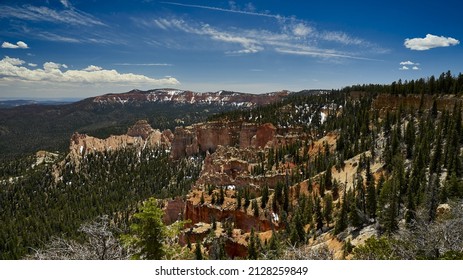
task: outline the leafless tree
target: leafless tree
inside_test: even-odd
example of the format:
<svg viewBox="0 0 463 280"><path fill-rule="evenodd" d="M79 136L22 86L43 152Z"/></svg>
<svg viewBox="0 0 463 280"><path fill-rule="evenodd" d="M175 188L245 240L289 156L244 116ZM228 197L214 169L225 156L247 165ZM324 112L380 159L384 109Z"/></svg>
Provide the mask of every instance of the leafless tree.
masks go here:
<svg viewBox="0 0 463 280"><path fill-rule="evenodd" d="M52 260L108 260L127 259L131 256L119 241L116 235L120 231L111 221L108 216L104 215L97 218L93 221L82 225L79 229L80 232L84 233L87 239L85 243L80 243L74 240L69 240L59 237L53 237L50 242L42 249L34 249L34 253L26 257L27 259Z"/></svg>
<svg viewBox="0 0 463 280"><path fill-rule="evenodd" d="M426 217L427 213L419 212L418 217L414 223L408 227L401 228L394 238L399 241L395 249L400 258L405 259L414 259L420 257L435 259L450 251L453 252L463 253L463 206L461 202L451 204L451 212L445 217L441 217L433 222L428 223Z"/></svg>
<svg viewBox="0 0 463 280"><path fill-rule="evenodd" d="M334 251L329 249L329 248L326 244L322 243L317 245L311 246L299 246L299 247L292 245L288 246L284 251L282 259L289 260L330 260L334 259Z"/></svg>

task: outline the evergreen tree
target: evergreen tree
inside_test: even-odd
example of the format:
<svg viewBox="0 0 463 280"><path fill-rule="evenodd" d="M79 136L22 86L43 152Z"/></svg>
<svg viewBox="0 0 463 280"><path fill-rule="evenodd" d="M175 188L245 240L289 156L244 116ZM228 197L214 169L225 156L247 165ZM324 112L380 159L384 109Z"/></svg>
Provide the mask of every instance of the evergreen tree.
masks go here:
<svg viewBox="0 0 463 280"><path fill-rule="evenodd" d="M284 188L283 195L283 210L287 212L289 211L289 203L290 199L289 186L287 183Z"/></svg>
<svg viewBox="0 0 463 280"><path fill-rule="evenodd" d="M204 193L203 192L201 194L200 203L202 206L205 202Z"/></svg>
<svg viewBox="0 0 463 280"><path fill-rule="evenodd" d="M196 243L195 250L195 259L198 260L203 260L202 250L201 247L202 247L200 242L198 238Z"/></svg>
<svg viewBox="0 0 463 280"><path fill-rule="evenodd" d="M266 209L265 208L269 199L269 189L267 185L265 185L262 192L261 207L262 209Z"/></svg>
<svg viewBox="0 0 463 280"><path fill-rule="evenodd" d="M209 259L212 260L221 260L226 259L225 245L222 239L220 238L214 238L212 242L211 246L209 250Z"/></svg>
<svg viewBox="0 0 463 280"><path fill-rule="evenodd" d="M348 212L347 195L345 189L344 191L343 197L342 199L341 208L338 215L335 226L335 234L339 234L340 233L346 229L348 224Z"/></svg>
<svg viewBox="0 0 463 280"><path fill-rule="evenodd" d="M398 222L397 215L398 211L397 190L396 184L398 179L394 179L385 182L380 195L379 199L379 203L380 207L378 208L379 214L379 221L382 228L386 233L390 234L394 232L398 229Z"/></svg>
<svg viewBox="0 0 463 280"><path fill-rule="evenodd" d="M332 220L333 201L333 199L330 193L328 193L324 198L324 206L323 211L324 209L323 215L327 225L328 225L328 227Z"/></svg>
<svg viewBox="0 0 463 280"><path fill-rule="evenodd" d="M319 196L315 196L315 215L316 229L318 230L323 228L323 217L321 204Z"/></svg>
<svg viewBox="0 0 463 280"><path fill-rule="evenodd" d="M267 255L269 259L279 259L281 254L281 247L280 242L278 238L277 233L273 228L272 230L272 235L269 242L268 243L268 250L267 248L268 255Z"/></svg>
<svg viewBox="0 0 463 280"><path fill-rule="evenodd" d="M163 242L166 235L166 226L162 223L163 211L158 207L157 202L154 198L150 198L149 200L145 201L139 212L133 215L134 221L130 227L130 234L124 236L125 245L135 248L136 253L132 256L136 259L161 259L165 254L165 250Z"/></svg>
<svg viewBox="0 0 463 280"><path fill-rule="evenodd" d="M237 209L241 209L242 203L241 205L242 201L242 192L243 191L239 190L238 189L236 198L237 204Z"/></svg>
<svg viewBox="0 0 463 280"><path fill-rule="evenodd" d="M374 219L376 218L376 210L377 206L376 191L375 184L373 176L371 172L370 163L369 159L367 162L366 173L366 208L369 218Z"/></svg>
<svg viewBox="0 0 463 280"><path fill-rule="evenodd" d="M219 198L218 204L219 203L221 205L223 204L225 200L224 187L220 187Z"/></svg>
<svg viewBox="0 0 463 280"><path fill-rule="evenodd" d="M259 217L259 209L258 204L256 199L253 199L252 202L253 215L256 217Z"/></svg>
<svg viewBox="0 0 463 280"><path fill-rule="evenodd" d="M250 204L250 194L249 187L246 187L244 190L245 201L244 204L244 208L247 209Z"/></svg>
<svg viewBox="0 0 463 280"><path fill-rule="evenodd" d="M254 228L251 228L250 239L249 237L248 248L248 259L255 260L259 259L258 258L258 238L255 233Z"/></svg>

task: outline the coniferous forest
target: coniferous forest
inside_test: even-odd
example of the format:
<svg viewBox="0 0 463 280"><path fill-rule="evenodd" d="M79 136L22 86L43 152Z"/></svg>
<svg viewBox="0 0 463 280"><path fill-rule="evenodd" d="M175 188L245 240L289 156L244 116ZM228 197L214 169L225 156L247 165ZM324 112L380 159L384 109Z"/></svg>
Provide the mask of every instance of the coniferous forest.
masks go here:
<svg viewBox="0 0 463 280"><path fill-rule="evenodd" d="M178 222L168 225L162 221L162 210L168 201L176 198L186 202L197 196L196 206L224 210L232 204L234 211L264 224L270 215L279 216L279 223L264 230L257 225L245 231L246 254L238 258L262 259L463 259L463 129L462 124L463 74L455 76L448 72L439 76L407 81L397 81L387 85L355 85L338 90L297 92L278 102L265 106L210 115L209 121L230 122L242 121L259 124L270 123L282 130L298 130L298 139L260 149L251 163L250 176L257 179L279 173L284 178L271 187L266 184L227 189L212 183L197 185L205 158L212 156L209 152L172 160L169 149L161 148L138 151L130 148L87 154L77 162L62 152L53 161L37 164L34 156L23 156L0 163L0 259L57 258L220 259L232 258L229 248L239 221L219 220L219 216L208 217L206 236L192 238L191 220L180 218ZM103 244L98 243L98 236L105 237ZM359 236L367 237L360 243Z"/></svg>

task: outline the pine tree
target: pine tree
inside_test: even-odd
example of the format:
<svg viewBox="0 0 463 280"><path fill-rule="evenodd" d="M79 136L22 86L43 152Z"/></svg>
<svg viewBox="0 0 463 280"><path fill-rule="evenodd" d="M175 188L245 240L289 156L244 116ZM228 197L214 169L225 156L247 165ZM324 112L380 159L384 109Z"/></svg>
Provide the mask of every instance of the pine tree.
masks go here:
<svg viewBox="0 0 463 280"><path fill-rule="evenodd" d="M134 221L130 227L130 234L123 236L124 243L128 246L133 247L137 252L133 255L135 259L147 259L151 260L160 259L165 255L165 250L163 241L166 236L166 226L162 223L162 218L164 214L162 210L158 207L156 199L150 198L149 200L145 201L139 212L133 215Z"/></svg>
<svg viewBox="0 0 463 280"><path fill-rule="evenodd" d="M212 242L211 246L209 250L209 260L221 260L226 259L225 245L222 239L220 238L214 238Z"/></svg>
<svg viewBox="0 0 463 280"><path fill-rule="evenodd" d="M277 233L273 228L272 230L272 235L269 242L268 243L268 255L267 255L269 259L279 259L281 252L281 247L280 242L278 239Z"/></svg>
<svg viewBox="0 0 463 280"><path fill-rule="evenodd" d="M327 225L328 227L332 220L333 201L333 199L330 193L328 193L324 198L324 202L323 215Z"/></svg>
<svg viewBox="0 0 463 280"><path fill-rule="evenodd" d="M287 212L289 211L289 203L290 199L289 186L287 183L284 188L283 195L283 210Z"/></svg>
<svg viewBox="0 0 463 280"><path fill-rule="evenodd" d="M320 199L317 195L315 198L315 217L317 231L318 230L323 228L323 217L321 204Z"/></svg>
<svg viewBox="0 0 463 280"><path fill-rule="evenodd" d="M201 244L198 238L196 243L195 250L195 259L198 260L203 260L202 250L201 248Z"/></svg>
<svg viewBox="0 0 463 280"><path fill-rule="evenodd" d="M261 207L262 209L266 209L265 208L269 199L269 189L267 185L265 185L262 192Z"/></svg>
<svg viewBox="0 0 463 280"><path fill-rule="evenodd" d="M236 198L237 202L237 209L241 209L242 203L242 191L240 190L238 190Z"/></svg>
<svg viewBox="0 0 463 280"><path fill-rule="evenodd" d="M381 226L386 233L391 234L398 229L398 222L397 217L398 209L397 186L396 188L397 179L393 178L393 179L385 182L380 194L379 203L380 207L379 208L379 221Z"/></svg>
<svg viewBox="0 0 463 280"><path fill-rule="evenodd" d="M201 193L200 203L202 206L205 202L204 193Z"/></svg>
<svg viewBox="0 0 463 280"><path fill-rule="evenodd" d="M255 233L254 228L251 228L251 231L248 246L248 259L255 260L259 259L258 258L258 238Z"/></svg>
<svg viewBox="0 0 463 280"><path fill-rule="evenodd" d="M244 208L247 209L250 204L250 194L249 187L246 187L244 190L245 201L244 204Z"/></svg>
<svg viewBox="0 0 463 280"><path fill-rule="evenodd" d="M376 210L377 206L376 191L375 184L373 176L371 172L370 162L368 159L367 163L366 172L366 208L368 216L372 219L376 219Z"/></svg>
<svg viewBox="0 0 463 280"><path fill-rule="evenodd" d="M220 187L219 198L218 204L219 203L221 205L223 204L225 200L224 187Z"/></svg>
<svg viewBox="0 0 463 280"><path fill-rule="evenodd" d="M259 209L258 204L256 199L253 199L252 202L253 215L256 217L259 217Z"/></svg>
<svg viewBox="0 0 463 280"><path fill-rule="evenodd" d="M348 224L348 212L347 195L345 189L344 192L341 205L341 209L339 212L338 217L336 221L335 228L335 234L339 234L340 233L346 229Z"/></svg>

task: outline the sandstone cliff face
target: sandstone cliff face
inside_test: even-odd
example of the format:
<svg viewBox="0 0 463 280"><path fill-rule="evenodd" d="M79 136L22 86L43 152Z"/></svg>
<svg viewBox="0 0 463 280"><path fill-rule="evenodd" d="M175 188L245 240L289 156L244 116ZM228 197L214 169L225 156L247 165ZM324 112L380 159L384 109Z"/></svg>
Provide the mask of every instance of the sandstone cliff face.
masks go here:
<svg viewBox="0 0 463 280"><path fill-rule="evenodd" d="M137 149L153 148L160 145L164 145L169 148L174 135L168 130L162 132L156 129L153 129L145 120L139 121L133 126L129 128L127 134L121 135L111 136L105 139L101 139L83 134L75 133L71 138L70 149L69 154L70 158L77 162L81 158L87 154L91 153L107 151L112 151L131 147Z"/></svg>
<svg viewBox="0 0 463 280"><path fill-rule="evenodd" d="M172 143L171 156L174 160L200 153L206 153L202 172L196 184L198 186L211 184L217 186L235 185L237 187L254 186L259 187L265 184L274 188L278 182L284 182L286 176L275 170L268 172L264 175L256 176L251 175L252 168L260 162L259 157L265 154L267 148L288 145L304 137L303 132L297 128L277 128L272 124L268 123L260 125L255 123L248 123L240 121L233 122L216 122L202 123L187 127L176 127Z"/></svg>
<svg viewBox="0 0 463 280"><path fill-rule="evenodd" d="M200 152L204 153L205 151L214 152L220 146L237 147L241 148L256 147L263 148L276 137L277 129L271 124L266 124L260 125L252 123L247 123L239 121L235 122L224 122L218 121L214 122L202 123L187 127L179 127L175 129L171 155L173 159L178 159L185 156L190 156Z"/></svg>
<svg viewBox="0 0 463 280"><path fill-rule="evenodd" d="M243 211L237 210L225 210L221 208L206 204L202 205L196 204L195 206L192 201L187 201L185 207L185 219L191 220L193 224L201 222L212 223L213 217L217 221L232 221L234 224L234 228L240 229L246 232L250 232L252 228L258 231L266 231L272 229L272 225L275 227L270 220L266 220L262 219L249 215Z"/></svg>

